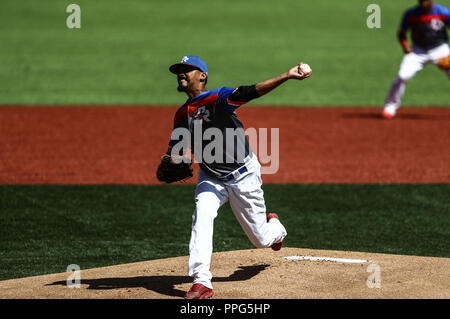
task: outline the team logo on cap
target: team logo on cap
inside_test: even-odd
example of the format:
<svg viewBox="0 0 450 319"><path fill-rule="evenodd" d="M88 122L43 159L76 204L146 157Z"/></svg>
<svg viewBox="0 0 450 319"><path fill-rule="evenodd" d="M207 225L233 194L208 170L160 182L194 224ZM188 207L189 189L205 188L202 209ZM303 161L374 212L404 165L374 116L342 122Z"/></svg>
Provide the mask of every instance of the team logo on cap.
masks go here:
<svg viewBox="0 0 450 319"><path fill-rule="evenodd" d="M186 56L185 56L181 59L181 63L184 63L188 61L190 59Z"/></svg>

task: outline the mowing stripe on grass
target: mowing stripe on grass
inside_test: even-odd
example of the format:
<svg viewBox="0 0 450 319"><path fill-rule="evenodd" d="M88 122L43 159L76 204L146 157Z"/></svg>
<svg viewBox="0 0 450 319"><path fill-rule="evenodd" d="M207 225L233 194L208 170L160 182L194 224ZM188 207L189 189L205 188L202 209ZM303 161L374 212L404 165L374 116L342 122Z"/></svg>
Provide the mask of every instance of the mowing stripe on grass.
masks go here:
<svg viewBox="0 0 450 319"><path fill-rule="evenodd" d="M128 186L124 185L80 186L3 186L0 190L0 280L48 273L63 272L69 264L78 264L82 269L169 257L189 255L188 247L194 204L194 185L165 186ZM268 212L277 212L289 232L285 242L286 247L374 252L443 257L450 257L448 246L450 239L450 204L448 200L450 184L410 185L267 185L263 186ZM225 204L219 211L215 224L214 251L225 251L253 248L232 213L229 205Z"/></svg>

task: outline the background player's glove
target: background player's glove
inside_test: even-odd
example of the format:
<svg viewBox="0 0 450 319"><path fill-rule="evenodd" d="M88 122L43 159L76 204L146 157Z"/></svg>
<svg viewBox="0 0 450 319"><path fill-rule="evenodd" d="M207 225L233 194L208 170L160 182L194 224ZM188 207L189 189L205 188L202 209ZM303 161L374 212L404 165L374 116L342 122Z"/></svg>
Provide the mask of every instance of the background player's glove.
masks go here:
<svg viewBox="0 0 450 319"><path fill-rule="evenodd" d="M438 61L437 65L441 68L445 70L449 70L450 68L450 55L446 56L448 57L445 57L438 59Z"/></svg>
<svg viewBox="0 0 450 319"><path fill-rule="evenodd" d="M179 163L174 163L171 156L165 153L162 157L161 162L158 167L157 172L157 176L158 180L162 182L169 183L180 181L187 179L193 176L193 170L191 167L191 163L187 163L182 161Z"/></svg>

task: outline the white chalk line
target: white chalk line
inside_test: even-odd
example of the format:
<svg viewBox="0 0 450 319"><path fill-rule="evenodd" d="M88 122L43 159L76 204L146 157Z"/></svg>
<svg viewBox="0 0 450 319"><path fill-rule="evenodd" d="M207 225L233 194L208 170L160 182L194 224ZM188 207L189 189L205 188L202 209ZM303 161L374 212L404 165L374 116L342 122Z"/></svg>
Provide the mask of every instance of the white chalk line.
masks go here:
<svg viewBox="0 0 450 319"><path fill-rule="evenodd" d="M369 262L369 260L359 259L351 259L339 258L323 257L303 256L287 256L282 258L289 260L297 260L318 261L328 261L332 262L349 263L365 263Z"/></svg>

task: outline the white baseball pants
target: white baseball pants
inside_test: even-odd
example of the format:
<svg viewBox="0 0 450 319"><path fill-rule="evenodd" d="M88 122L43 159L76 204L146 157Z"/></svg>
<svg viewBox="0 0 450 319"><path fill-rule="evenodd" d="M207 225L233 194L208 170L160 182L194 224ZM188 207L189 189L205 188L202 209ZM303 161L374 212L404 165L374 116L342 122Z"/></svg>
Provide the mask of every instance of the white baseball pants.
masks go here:
<svg viewBox="0 0 450 319"><path fill-rule="evenodd" d="M210 266L213 249L213 231L214 221L221 206L228 201L236 218L251 242L258 248L269 247L274 243L281 242L287 234L286 230L279 220L274 217L267 223L266 207L261 187L262 183L259 161L254 154L246 165L248 171L241 175L235 173L236 178L226 182L210 177L200 169L195 196L195 210L193 214L192 231L189 247L190 253L188 275L194 278L194 283L199 283L212 289Z"/></svg>
<svg viewBox="0 0 450 319"><path fill-rule="evenodd" d="M449 44L445 43L430 50L424 50L413 45L413 52L405 55L401 63L398 73L393 82L385 102L384 109L394 115L400 106L405 89L406 83L413 78L416 73L424 68L425 65L430 63L437 64L437 60L450 54ZM446 75L450 78L450 70L445 70Z"/></svg>

